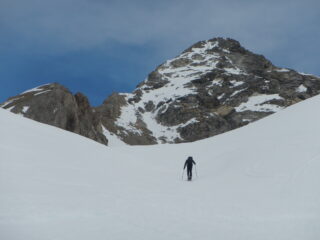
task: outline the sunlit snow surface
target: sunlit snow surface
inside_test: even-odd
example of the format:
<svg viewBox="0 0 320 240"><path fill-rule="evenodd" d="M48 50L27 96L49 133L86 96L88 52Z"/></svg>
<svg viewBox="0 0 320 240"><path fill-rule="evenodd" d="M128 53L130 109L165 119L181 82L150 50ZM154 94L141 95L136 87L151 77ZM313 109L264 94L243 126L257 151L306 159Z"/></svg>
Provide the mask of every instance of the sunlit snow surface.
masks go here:
<svg viewBox="0 0 320 240"><path fill-rule="evenodd" d="M320 239L320 115L319 111L320 97L315 97L293 106L245 127L211 138L197 142L184 144L109 148L83 137L15 115L0 108L0 239L9 240L77 240L100 239L125 240L129 239L152 240L314 240ZM181 180L183 162L190 154L197 163L198 178L191 182Z"/></svg>

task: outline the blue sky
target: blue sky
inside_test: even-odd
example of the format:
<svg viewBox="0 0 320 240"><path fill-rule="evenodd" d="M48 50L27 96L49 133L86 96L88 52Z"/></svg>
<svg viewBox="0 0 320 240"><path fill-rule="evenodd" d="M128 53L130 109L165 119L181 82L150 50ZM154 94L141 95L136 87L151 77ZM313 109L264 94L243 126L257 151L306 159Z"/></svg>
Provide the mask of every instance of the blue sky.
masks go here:
<svg viewBox="0 0 320 240"><path fill-rule="evenodd" d="M267 1L251 0L164 0L160 1L136 0L27 0L0 0L0 102L25 90L45 83L58 82L75 92L79 91L88 96L92 105L98 105L113 92L131 92L137 84L145 79L148 73L167 59L175 56L195 42L219 36L234 38L249 50L264 55L276 65L295 69L299 71L320 75L320 40L320 2L316 0L271 0Z"/></svg>

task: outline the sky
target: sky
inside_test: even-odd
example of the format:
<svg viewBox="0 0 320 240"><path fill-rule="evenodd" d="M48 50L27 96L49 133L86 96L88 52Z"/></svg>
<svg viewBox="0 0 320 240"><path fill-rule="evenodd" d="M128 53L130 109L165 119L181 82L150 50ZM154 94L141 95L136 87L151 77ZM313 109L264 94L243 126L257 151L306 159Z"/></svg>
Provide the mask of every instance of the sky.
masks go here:
<svg viewBox="0 0 320 240"><path fill-rule="evenodd" d="M160 1L138 0L0 0L0 102L31 88L48 83L57 82L67 87L74 93L81 92L88 96L91 104L95 106L99 105L113 92L131 92L149 73L166 60L174 57L197 41L220 37L228 37L236 39L246 48L258 54L262 54L277 66L291 68L302 72L320 75L320 50L319 46L320 34L319 28L320 20L320 0L265 0L164 0Z"/></svg>

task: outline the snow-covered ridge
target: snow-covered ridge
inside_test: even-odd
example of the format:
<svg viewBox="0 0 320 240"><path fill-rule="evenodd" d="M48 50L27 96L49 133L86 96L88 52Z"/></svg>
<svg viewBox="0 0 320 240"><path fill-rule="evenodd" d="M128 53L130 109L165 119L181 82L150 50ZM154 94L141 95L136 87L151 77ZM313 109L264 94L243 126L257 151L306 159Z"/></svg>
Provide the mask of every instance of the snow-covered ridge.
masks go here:
<svg viewBox="0 0 320 240"><path fill-rule="evenodd" d="M45 91L50 91L48 90L47 90L42 89L49 86L53 83L48 83L48 84L41 85L39 86L25 91L20 94L21 95L28 93L32 93L39 94L44 92Z"/></svg>

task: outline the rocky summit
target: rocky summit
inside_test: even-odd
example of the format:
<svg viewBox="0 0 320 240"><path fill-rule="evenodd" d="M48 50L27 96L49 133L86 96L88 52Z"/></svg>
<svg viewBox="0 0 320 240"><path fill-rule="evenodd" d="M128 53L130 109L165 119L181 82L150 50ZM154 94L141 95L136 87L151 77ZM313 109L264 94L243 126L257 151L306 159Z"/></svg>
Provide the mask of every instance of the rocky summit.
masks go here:
<svg viewBox="0 0 320 240"><path fill-rule="evenodd" d="M320 78L312 75L299 73L290 69L276 67L264 57L253 53L245 49L234 39L215 38L207 41L201 41L188 48L178 56L165 62L148 75L147 79L139 84L133 93L115 93L106 99L100 107L91 108L85 95L79 93L74 96L65 88L57 84L46 85L26 92L5 102L2 107L36 120L72 131L107 145L107 139L117 140L132 145L190 142L210 137L240 127L269 115L295 103L318 94L320 90Z"/></svg>

